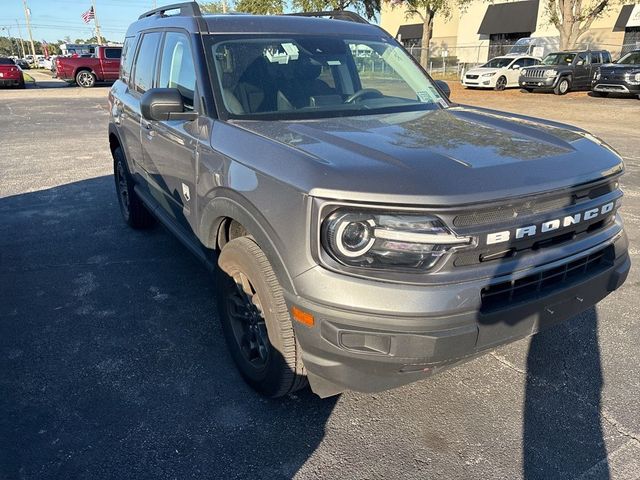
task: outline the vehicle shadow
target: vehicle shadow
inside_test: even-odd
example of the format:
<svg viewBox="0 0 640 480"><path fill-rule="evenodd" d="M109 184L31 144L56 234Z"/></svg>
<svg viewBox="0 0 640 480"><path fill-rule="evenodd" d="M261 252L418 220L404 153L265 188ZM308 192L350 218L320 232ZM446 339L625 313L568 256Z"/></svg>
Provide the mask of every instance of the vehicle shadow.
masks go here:
<svg viewBox="0 0 640 480"><path fill-rule="evenodd" d="M577 294L572 289L587 276L609 275L603 285L611 285L618 275L609 269L615 260L615 250L609 246L565 265L546 269L541 273L524 275L532 265L525 262L527 252L523 245L527 238L502 244L505 252L512 252L496 263L493 276L497 279L504 278L500 273L522 270L518 280L498 282L483 291L482 308L477 320L480 328L479 345L500 338L521 338L540 331L531 337L526 361L522 448L523 476L526 480L575 478L584 472L595 473L598 479L609 478L606 447L601 422L601 394L603 379L598 338L598 320L596 307L591 307L567 320L561 320L570 312L578 312L584 296L592 295L592 302L598 299L601 292L597 290ZM509 312L510 308L524 308L526 301L546 297L548 303L541 303L534 312ZM529 239L529 248L543 252L553 236L543 240ZM575 213L567 207L556 214L558 218ZM571 240L581 239L580 234L572 233ZM557 236L560 247L567 241Z"/></svg>
<svg viewBox="0 0 640 480"><path fill-rule="evenodd" d="M577 472L589 472L594 478L603 479L609 478L609 467L601 422L601 393L603 382L597 333L598 319L596 309L592 308L570 321L534 336L531 341L527 358L527 374L525 395L523 445L523 472L526 479L574 478Z"/></svg>
<svg viewBox="0 0 640 480"><path fill-rule="evenodd" d="M307 389L276 401L264 400L243 383L226 348L216 312L216 288L211 274L177 241L159 226L146 231L132 231L121 220L111 176L105 176L0 199L0 412L0 478L292 478L322 442L326 423L339 397L321 400Z"/></svg>

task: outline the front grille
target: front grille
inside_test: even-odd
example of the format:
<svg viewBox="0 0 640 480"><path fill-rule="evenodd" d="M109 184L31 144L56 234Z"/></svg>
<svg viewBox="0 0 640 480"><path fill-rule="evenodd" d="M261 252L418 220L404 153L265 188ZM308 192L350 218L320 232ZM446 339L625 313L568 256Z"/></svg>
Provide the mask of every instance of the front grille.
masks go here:
<svg viewBox="0 0 640 480"><path fill-rule="evenodd" d="M472 79L474 80L479 78L479 75L477 75L467 74L466 77L468 79Z"/></svg>
<svg viewBox="0 0 640 480"><path fill-rule="evenodd" d="M530 69L526 70L525 77L530 78L544 78L545 76L545 71L548 69L543 69L537 68L539 69Z"/></svg>
<svg viewBox="0 0 640 480"><path fill-rule="evenodd" d="M453 220L453 225L457 227L463 227L478 226L506 222L531 215L544 213L562 209L571 206L584 199L594 199L611 192L616 188L615 182L610 182L593 187L586 187L577 189L568 194L550 199L546 198L540 198L508 205L472 211L468 213L457 215Z"/></svg>
<svg viewBox="0 0 640 480"><path fill-rule="evenodd" d="M614 248L610 246L593 254L552 269L547 270L515 280L505 281L482 289L481 294L482 304L480 310L484 313L501 309L522 302L546 295L601 272L613 263Z"/></svg>
<svg viewBox="0 0 640 480"><path fill-rule="evenodd" d="M608 80L611 81L625 81L625 72L622 70L615 70L601 69L601 74L600 81Z"/></svg>

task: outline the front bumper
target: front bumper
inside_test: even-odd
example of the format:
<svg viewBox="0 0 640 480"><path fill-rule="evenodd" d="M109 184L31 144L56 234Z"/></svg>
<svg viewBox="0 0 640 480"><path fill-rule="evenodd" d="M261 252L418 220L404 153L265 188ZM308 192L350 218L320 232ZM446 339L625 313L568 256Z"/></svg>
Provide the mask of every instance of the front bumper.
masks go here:
<svg viewBox="0 0 640 480"><path fill-rule="evenodd" d="M519 79L519 86L523 88L531 88L544 90L548 90L552 89L556 86L559 76L553 77L544 77L540 78L528 77L522 77L522 75Z"/></svg>
<svg viewBox="0 0 640 480"><path fill-rule="evenodd" d="M466 87L481 88L494 88L495 84L494 76L490 77L484 77L480 76L475 79L470 79L465 76L461 80L461 84Z"/></svg>
<svg viewBox="0 0 640 480"><path fill-rule="evenodd" d="M622 285L630 268L627 237L621 232L608 242L567 258L516 274L455 284L433 286L388 284L350 278L319 268L303 273L301 296L285 295L289 307L295 305L313 314L316 324L311 328L295 323L296 334L303 352L302 356L312 389L323 398L348 389L365 392L379 391L407 384L468 360L494 347L531 335L544 328L574 316L589 308ZM523 301L511 302L495 310L487 311L482 308L482 291L489 286L555 269L604 250L608 251L609 259L597 270ZM312 289L320 295L329 296L338 303L331 305L304 297L304 290ZM398 313L380 312L382 305L395 305ZM372 304L368 312L357 305Z"/></svg>
<svg viewBox="0 0 640 480"><path fill-rule="evenodd" d="M628 94L632 94L636 95L640 94L640 85L635 85L629 84L625 82L619 81L605 81L601 82L599 81L593 83L592 90L598 92L611 93Z"/></svg>

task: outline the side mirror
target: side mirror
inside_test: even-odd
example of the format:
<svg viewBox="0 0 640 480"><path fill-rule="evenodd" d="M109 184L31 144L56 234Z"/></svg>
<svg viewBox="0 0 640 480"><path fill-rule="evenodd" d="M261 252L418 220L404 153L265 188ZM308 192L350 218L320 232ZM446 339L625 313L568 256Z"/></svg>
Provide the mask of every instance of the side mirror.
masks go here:
<svg viewBox="0 0 640 480"><path fill-rule="evenodd" d="M450 97L451 92L448 84L444 81L440 80L436 80L435 82L436 84L442 92L443 93L444 93L448 100Z"/></svg>
<svg viewBox="0 0 640 480"><path fill-rule="evenodd" d="M141 116L147 120L163 121L170 120L180 120L189 121L197 118L197 113L192 111L185 111L183 98L178 89L172 88L155 88L149 90L143 94L140 102Z"/></svg>
<svg viewBox="0 0 640 480"><path fill-rule="evenodd" d="M518 70L522 67L518 64L514 64L512 67L512 69Z"/></svg>

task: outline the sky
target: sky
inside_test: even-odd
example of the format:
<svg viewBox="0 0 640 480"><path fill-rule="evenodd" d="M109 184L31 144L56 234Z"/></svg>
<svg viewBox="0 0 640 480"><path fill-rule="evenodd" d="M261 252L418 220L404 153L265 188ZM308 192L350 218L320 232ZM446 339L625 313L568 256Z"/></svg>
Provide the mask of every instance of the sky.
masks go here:
<svg viewBox="0 0 640 480"><path fill-rule="evenodd" d="M91 7L91 0L27 0L27 4L31 11L31 25L34 40L44 40L48 42L54 42L69 36L72 42L77 38L91 38L94 34L94 23L85 24L80 16ZM142 13L153 8L154 0L95 0L97 14L101 29L102 35L111 41L123 41L127 28ZM16 19L20 26L23 38L28 39L25 23L23 0L0 0L0 36L8 36L9 30L13 37L19 37ZM157 7L174 3L180 0L156 0Z"/></svg>

